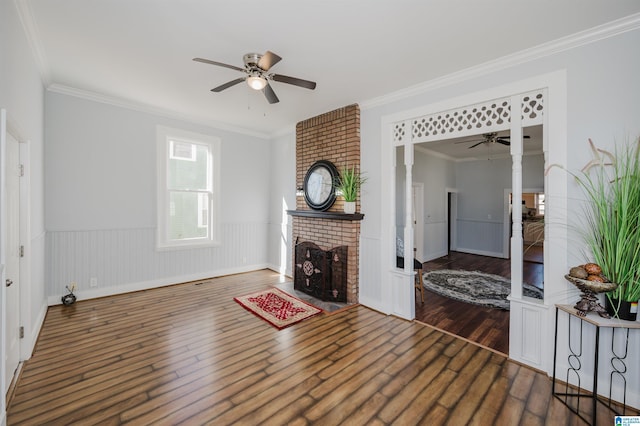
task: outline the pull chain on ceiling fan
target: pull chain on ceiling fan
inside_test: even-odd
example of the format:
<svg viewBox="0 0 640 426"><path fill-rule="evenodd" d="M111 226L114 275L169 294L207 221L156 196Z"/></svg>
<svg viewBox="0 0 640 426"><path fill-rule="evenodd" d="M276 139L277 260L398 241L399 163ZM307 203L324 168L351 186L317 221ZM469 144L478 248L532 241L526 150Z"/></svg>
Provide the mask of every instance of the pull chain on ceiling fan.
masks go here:
<svg viewBox="0 0 640 426"><path fill-rule="evenodd" d="M244 76L230 81L212 89L213 92L219 92L245 81L252 89L262 91L269 104L280 102L268 81L274 81L289 84L308 89L314 90L316 86L315 82L279 74L269 73L270 68L279 62L282 58L273 52L267 51L264 55L253 53L248 53L243 56L244 68L219 62L201 58L193 58L194 61L227 68L242 72Z"/></svg>

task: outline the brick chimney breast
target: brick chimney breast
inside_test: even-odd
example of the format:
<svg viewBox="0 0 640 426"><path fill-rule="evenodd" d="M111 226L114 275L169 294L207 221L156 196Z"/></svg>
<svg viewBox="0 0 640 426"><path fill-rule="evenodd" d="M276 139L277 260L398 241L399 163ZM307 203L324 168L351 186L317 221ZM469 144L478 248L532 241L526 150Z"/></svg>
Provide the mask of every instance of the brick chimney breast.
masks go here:
<svg viewBox="0 0 640 426"><path fill-rule="evenodd" d="M296 123L296 188L302 188L306 172L312 164L319 160L329 160L340 170L346 166L360 170L360 111L357 103ZM339 246L348 246L347 277L347 303L353 304L358 302L359 285L358 280L360 220L337 220L329 218L299 216L293 215L293 233L294 243L292 259L295 263L295 243L311 242L328 251ZM303 196L296 196L296 211L312 211L306 203ZM332 207L326 213L343 213L343 198L338 197ZM360 196L356 202L356 212L360 212ZM296 274L296 265L292 265L292 272Z"/></svg>

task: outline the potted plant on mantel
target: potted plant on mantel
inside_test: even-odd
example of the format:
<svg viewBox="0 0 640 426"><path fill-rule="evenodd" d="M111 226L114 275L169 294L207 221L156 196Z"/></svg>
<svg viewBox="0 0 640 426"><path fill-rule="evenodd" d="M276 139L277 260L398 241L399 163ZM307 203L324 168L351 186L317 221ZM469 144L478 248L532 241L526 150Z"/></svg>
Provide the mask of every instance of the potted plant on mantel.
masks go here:
<svg viewBox="0 0 640 426"><path fill-rule="evenodd" d="M343 166L340 172L340 176L336 180L334 186L339 195L342 195L344 202L343 208L345 213L351 214L355 213L357 196L362 186L366 181L368 179L362 175L359 171L357 171L355 166L350 167L346 166Z"/></svg>
<svg viewBox="0 0 640 426"><path fill-rule="evenodd" d="M595 263L601 267L603 276L612 282L618 284L616 289L607 293L607 311L617 318L635 321L640 297L640 138L635 143L616 149L615 154L598 148L589 140L594 159L585 166L579 175L574 175L587 197L585 212L586 226L583 233L585 241Z"/></svg>

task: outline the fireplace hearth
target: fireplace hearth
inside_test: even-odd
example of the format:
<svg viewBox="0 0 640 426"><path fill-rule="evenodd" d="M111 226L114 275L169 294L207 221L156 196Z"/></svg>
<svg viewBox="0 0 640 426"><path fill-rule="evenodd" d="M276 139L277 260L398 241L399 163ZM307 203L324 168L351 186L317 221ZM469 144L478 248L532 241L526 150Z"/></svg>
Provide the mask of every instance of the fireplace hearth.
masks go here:
<svg viewBox="0 0 640 426"><path fill-rule="evenodd" d="M294 288L323 301L347 302L347 262L348 246L341 246L325 251L312 242L303 242L296 245L295 252Z"/></svg>

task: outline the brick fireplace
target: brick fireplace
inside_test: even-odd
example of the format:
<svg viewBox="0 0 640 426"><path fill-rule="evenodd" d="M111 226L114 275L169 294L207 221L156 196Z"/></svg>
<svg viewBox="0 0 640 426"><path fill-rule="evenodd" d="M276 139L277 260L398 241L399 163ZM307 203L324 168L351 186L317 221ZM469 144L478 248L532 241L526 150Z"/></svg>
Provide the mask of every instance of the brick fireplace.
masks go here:
<svg viewBox="0 0 640 426"><path fill-rule="evenodd" d="M358 104L354 104L299 122L296 127L296 189L302 189L306 172L312 164L319 160L330 160L339 170L344 166L360 168L360 112ZM340 196L327 211L321 212L313 210L306 204L304 196L298 195L296 201L296 210L289 210L293 220L293 238L296 244L311 242L323 250L330 252L338 247L347 246L346 301L350 304L358 303L359 285L358 280L360 221L363 216L360 212L360 198L356 202L356 214L350 215L343 213L343 201ZM292 272L300 274L300 269L295 266L296 248L294 244Z"/></svg>

